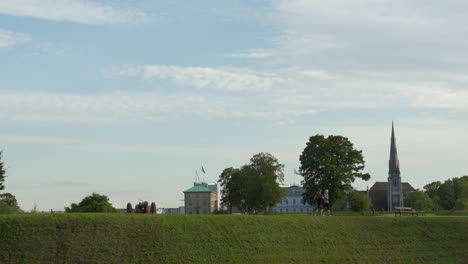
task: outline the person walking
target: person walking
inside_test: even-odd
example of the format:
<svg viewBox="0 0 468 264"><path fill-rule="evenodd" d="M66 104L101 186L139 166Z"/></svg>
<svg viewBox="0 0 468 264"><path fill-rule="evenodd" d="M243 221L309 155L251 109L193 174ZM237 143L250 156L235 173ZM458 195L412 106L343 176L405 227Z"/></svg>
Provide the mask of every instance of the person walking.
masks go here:
<svg viewBox="0 0 468 264"><path fill-rule="evenodd" d="M316 215L320 215L318 214L321 213L323 200L322 195L322 191L323 190L319 189L318 190L314 197L314 201L315 199L317 203L317 206L315 210L314 211Z"/></svg>
<svg viewBox="0 0 468 264"><path fill-rule="evenodd" d="M323 211L325 210L325 207L327 211L328 209L328 216L331 216L331 213L329 199L329 190L327 189L325 189L323 196L323 207L321 211L321 215L323 215Z"/></svg>

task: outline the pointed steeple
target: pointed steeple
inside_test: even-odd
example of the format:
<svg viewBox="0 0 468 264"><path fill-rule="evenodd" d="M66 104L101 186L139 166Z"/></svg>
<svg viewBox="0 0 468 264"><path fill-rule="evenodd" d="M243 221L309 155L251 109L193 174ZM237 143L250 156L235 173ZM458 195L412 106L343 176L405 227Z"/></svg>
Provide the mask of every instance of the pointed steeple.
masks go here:
<svg viewBox="0 0 468 264"><path fill-rule="evenodd" d="M399 163L397 151L395 135L394 130L394 125L392 120L391 144L390 151L389 170L389 174L400 174Z"/></svg>

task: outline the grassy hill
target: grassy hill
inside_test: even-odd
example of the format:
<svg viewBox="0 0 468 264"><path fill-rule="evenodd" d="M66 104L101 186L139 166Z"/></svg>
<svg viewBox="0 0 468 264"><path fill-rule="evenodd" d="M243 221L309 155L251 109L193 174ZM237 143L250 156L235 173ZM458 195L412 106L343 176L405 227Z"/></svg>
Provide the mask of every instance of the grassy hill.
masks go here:
<svg viewBox="0 0 468 264"><path fill-rule="evenodd" d="M357 216L339 217L315 217L303 215L248 216L240 215L213 215L209 216L179 215L80 214L23 214L0 216L0 263L200 263L381 263L468 263L468 217L361 217Z"/></svg>

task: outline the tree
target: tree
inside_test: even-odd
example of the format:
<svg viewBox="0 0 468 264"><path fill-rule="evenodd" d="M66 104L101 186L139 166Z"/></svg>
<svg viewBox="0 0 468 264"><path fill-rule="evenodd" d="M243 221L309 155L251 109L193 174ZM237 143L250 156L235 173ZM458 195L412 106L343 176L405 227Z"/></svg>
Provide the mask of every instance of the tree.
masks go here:
<svg viewBox="0 0 468 264"><path fill-rule="evenodd" d="M242 210L246 210L245 202L246 200L247 187L245 183L247 179L240 169L230 167L223 170L218 181L222 188L221 192L222 196L221 201L221 205L228 207L230 212L232 213L232 208L236 207Z"/></svg>
<svg viewBox="0 0 468 264"><path fill-rule="evenodd" d="M441 209L440 203L440 199L438 191L442 183L440 181L436 181L428 184L423 187L425 193L430 197L433 202L434 208L436 210Z"/></svg>
<svg viewBox="0 0 468 264"><path fill-rule="evenodd" d="M17 213L19 210L12 206L11 206L4 201L0 200L0 214L10 214Z"/></svg>
<svg viewBox="0 0 468 264"><path fill-rule="evenodd" d="M4 189L5 187L4 183L6 176L6 171L4 167L4 165L2 159L2 151L0 151L0 191Z"/></svg>
<svg viewBox="0 0 468 264"><path fill-rule="evenodd" d="M408 194L406 201L405 199L405 205L414 208L418 210L432 210L436 207L434 203L429 196L429 195L424 192L420 190L417 189L412 191Z"/></svg>
<svg viewBox="0 0 468 264"><path fill-rule="evenodd" d="M70 212L100 212L113 213L118 211L113 207L111 203L109 203L109 199L107 196L98 194L96 193L92 193L92 195L85 197L79 204L73 203L72 202L71 207L66 207L65 210L67 213Z"/></svg>
<svg viewBox="0 0 468 264"><path fill-rule="evenodd" d="M464 176L462 177L453 179L454 185L455 196L456 198L454 210L468 210L468 176Z"/></svg>
<svg viewBox="0 0 468 264"><path fill-rule="evenodd" d="M336 201L342 199L353 189L351 184L356 178L360 178L364 180L369 180L371 176L367 173L360 173L364 168L365 163L362 155L362 151L354 149L353 144L345 137L332 135L325 137L322 135L316 135L310 137L304 150L300 156L300 173L304 178L302 182L305 190L303 196L305 201L311 204L315 204L314 197L318 189L329 189L330 197L330 207Z"/></svg>
<svg viewBox="0 0 468 264"><path fill-rule="evenodd" d="M284 175L283 173L284 165L280 164L274 156L268 153L259 153L252 157L249 164L243 166L239 169L233 168L227 168L222 172L218 181L222 188L222 204L227 206L231 209L234 207L251 212L256 211L263 211L267 213L271 207L275 205L282 200L284 193L279 183L284 181Z"/></svg>
<svg viewBox="0 0 468 264"><path fill-rule="evenodd" d="M455 177L447 180L442 183L438 181L428 184L424 186L425 192L431 199L435 205L436 208L447 210L464 210L468 209L468 176L463 176L459 178Z"/></svg>
<svg viewBox="0 0 468 264"><path fill-rule="evenodd" d="M368 196L365 194L356 190L353 190L351 196L351 209L354 211L364 213L364 211L369 209L371 205L371 202Z"/></svg>
<svg viewBox="0 0 468 264"><path fill-rule="evenodd" d="M244 166L241 168L242 172L247 178L247 193L246 202L248 207L252 210L264 211L266 213L270 213L269 210L283 199L284 195L284 190L278 185L284 181L284 172L283 174L284 165L279 163L279 161L272 155L268 153L258 153L251 158L249 164Z"/></svg>
<svg viewBox="0 0 468 264"><path fill-rule="evenodd" d="M9 193L2 193L4 194L0 194L0 201L2 201L9 205L10 206L17 209L18 210L20 209L17 202L16 198L13 194Z"/></svg>

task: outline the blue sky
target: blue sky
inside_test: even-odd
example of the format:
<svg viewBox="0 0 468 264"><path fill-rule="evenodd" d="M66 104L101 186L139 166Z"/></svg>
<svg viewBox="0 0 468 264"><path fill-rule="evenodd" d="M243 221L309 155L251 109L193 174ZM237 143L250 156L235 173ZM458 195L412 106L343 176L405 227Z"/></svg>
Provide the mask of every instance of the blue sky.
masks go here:
<svg viewBox="0 0 468 264"><path fill-rule="evenodd" d="M40 210L59 210L93 192L107 194L115 206L123 208L129 201L133 203L140 199L154 201L161 207L181 206L182 192L193 184L194 172L203 164L207 172L203 179L213 183L225 167L244 165L255 152L270 152L285 164L285 184L299 183L301 178L292 172L299 167L298 158L310 136L318 134L347 136L363 152L371 178L369 182L356 181L355 187L361 189L387 178L391 123L394 119L403 180L419 188L432 181L461 176L468 173L468 122L467 28L463 26L468 10L468 4L460 1L326 1L171 1L1 0L0 7L0 144L8 171L6 190L16 195L22 208L29 210L36 204Z"/></svg>

